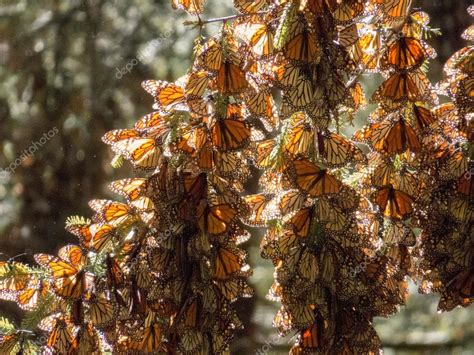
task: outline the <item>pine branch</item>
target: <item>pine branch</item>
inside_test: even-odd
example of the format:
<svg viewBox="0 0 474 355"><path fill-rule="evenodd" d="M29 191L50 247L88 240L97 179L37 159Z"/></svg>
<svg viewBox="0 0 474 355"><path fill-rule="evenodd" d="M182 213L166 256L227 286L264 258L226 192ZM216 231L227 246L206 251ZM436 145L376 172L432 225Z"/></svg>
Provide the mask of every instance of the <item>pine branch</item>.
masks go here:
<svg viewBox="0 0 474 355"><path fill-rule="evenodd" d="M15 325L8 319L3 317L0 317L0 334L2 334L3 335L12 333L15 329Z"/></svg>

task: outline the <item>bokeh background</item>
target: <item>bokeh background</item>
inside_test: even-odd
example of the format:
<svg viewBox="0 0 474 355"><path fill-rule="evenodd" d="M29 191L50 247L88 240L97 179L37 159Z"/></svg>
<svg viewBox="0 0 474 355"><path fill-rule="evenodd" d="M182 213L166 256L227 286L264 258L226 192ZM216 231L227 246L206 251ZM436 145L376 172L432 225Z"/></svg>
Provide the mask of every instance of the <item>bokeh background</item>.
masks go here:
<svg viewBox="0 0 474 355"><path fill-rule="evenodd" d="M152 100L140 87L141 80L152 79L173 80L184 74L190 62L194 39L199 32L183 25L190 17L181 11L173 11L169 0L0 0L0 170L0 261L18 255L18 260L31 262L35 252L54 252L62 245L76 240L64 230L65 217L72 215L91 215L86 203L93 198L115 198L105 187L109 181L134 175L128 165L114 171L109 162L113 155L99 139L109 129L129 127L141 116L151 111ZM436 313L437 296L420 296L413 284L408 303L391 319L376 319L376 327L382 339L386 354L474 354L474 309L458 309L446 314ZM250 254L249 263L255 268L251 281L256 291L256 297L238 302L237 306L247 328L237 336L232 349L233 354L249 354L257 350L269 354L287 354L290 339L278 339L270 324L278 306L264 298L271 284L273 269L271 263L260 258L258 247L263 234L262 230L252 228L253 236L246 246ZM456 50L465 46L459 35L472 22L466 11L469 0L418 0L414 5L424 9L432 18L431 27L441 28L442 36L428 40L438 53L430 68L430 79L434 82L442 77L442 64ZM207 0L206 18L233 14L230 0ZM0 301L0 314L19 322L22 314L10 304ZM375 90L373 77L364 77L363 82L368 95ZM256 177L247 184L248 192L257 192ZM358 115L357 125L362 125L371 107ZM205 35L215 33L220 25L207 26ZM11 174L4 173L9 166Z"/></svg>

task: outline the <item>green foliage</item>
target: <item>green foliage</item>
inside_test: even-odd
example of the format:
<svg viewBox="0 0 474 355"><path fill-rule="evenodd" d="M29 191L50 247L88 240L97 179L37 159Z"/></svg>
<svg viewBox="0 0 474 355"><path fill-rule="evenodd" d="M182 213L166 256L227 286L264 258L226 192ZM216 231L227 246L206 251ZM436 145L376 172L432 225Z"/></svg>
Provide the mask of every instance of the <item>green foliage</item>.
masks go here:
<svg viewBox="0 0 474 355"><path fill-rule="evenodd" d="M4 317L0 317L0 334L3 335L9 334L15 331L15 325L8 319Z"/></svg>

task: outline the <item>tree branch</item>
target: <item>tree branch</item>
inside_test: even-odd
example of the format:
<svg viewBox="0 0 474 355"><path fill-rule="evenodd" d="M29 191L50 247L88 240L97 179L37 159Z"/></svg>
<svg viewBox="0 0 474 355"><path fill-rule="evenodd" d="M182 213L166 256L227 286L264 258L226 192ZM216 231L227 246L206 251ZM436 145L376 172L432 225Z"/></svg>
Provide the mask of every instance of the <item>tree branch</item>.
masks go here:
<svg viewBox="0 0 474 355"><path fill-rule="evenodd" d="M216 18L207 19L203 20L199 18L197 21L185 21L183 24L186 26L194 26L201 27L206 24L218 22L224 22L244 17L249 17L253 16L262 15L268 13L267 11L262 11L260 12L251 13L245 14L239 14Z"/></svg>

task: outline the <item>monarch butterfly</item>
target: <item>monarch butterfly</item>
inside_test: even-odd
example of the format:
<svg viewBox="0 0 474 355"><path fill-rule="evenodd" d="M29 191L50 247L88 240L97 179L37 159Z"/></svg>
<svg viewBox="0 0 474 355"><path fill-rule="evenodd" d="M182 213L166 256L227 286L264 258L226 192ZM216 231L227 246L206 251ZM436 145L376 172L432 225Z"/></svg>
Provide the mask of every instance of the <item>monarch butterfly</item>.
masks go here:
<svg viewBox="0 0 474 355"><path fill-rule="evenodd" d="M392 109L397 107L406 101L414 102L418 101L422 101L427 94L429 87L429 82L426 76L418 70L414 72L401 72L391 75L375 92L372 97L372 102L380 102L388 108Z"/></svg>
<svg viewBox="0 0 474 355"><path fill-rule="evenodd" d="M338 106L342 102L347 101L347 97L349 100L350 91L345 85L340 75L336 72L324 72L321 76L320 82L325 83L324 88L324 93L325 99L327 99L330 106L334 108ZM323 105L322 101L319 105Z"/></svg>
<svg viewBox="0 0 474 355"><path fill-rule="evenodd" d="M203 12L205 0L173 0L172 5L174 9L182 9L193 15L201 14Z"/></svg>
<svg viewBox="0 0 474 355"><path fill-rule="evenodd" d="M449 202L450 212L458 221L466 223L474 217L474 210L472 202L467 199L463 198L454 198Z"/></svg>
<svg viewBox="0 0 474 355"><path fill-rule="evenodd" d="M416 238L412 230L400 221L390 221L386 226L384 230L383 237L385 243L389 245L392 244L403 244L407 246L414 246L416 242Z"/></svg>
<svg viewBox="0 0 474 355"><path fill-rule="evenodd" d="M396 177L393 182L393 185L396 189L404 192L411 196L416 196L419 190L419 184L414 174L408 171L404 165L398 173Z"/></svg>
<svg viewBox="0 0 474 355"><path fill-rule="evenodd" d="M310 228L312 218L314 214L314 207L305 207L300 210L293 215L286 224L290 227L295 235L299 237L304 237L308 236Z"/></svg>
<svg viewBox="0 0 474 355"><path fill-rule="evenodd" d="M458 179L468 168L468 158L461 150L457 149L453 150L454 149L448 149L445 157L446 159L440 170L440 174L443 178L447 178L449 179L453 178Z"/></svg>
<svg viewBox="0 0 474 355"><path fill-rule="evenodd" d="M444 72L447 76L454 75L459 71L473 74L474 70L474 46L469 46L461 49L455 53L448 59L443 68Z"/></svg>
<svg viewBox="0 0 474 355"><path fill-rule="evenodd" d="M282 259L287 257L294 248L300 245L299 237L295 235L291 230L285 230L282 235L277 235L278 231L270 229L267 232L264 238L261 243L261 254L263 258L272 259L275 265Z"/></svg>
<svg viewBox="0 0 474 355"><path fill-rule="evenodd" d="M164 134L170 130L166 121L166 116L161 113L162 112L155 111L144 116L137 121L134 126L134 130L140 134L144 134L148 137L157 139L164 135ZM133 138L132 136L128 138Z"/></svg>
<svg viewBox="0 0 474 355"><path fill-rule="evenodd" d="M472 169L466 171L463 175L460 176L457 182L457 192L467 197L474 197L474 176L473 171L474 169L470 168Z"/></svg>
<svg viewBox="0 0 474 355"><path fill-rule="evenodd" d="M325 194L334 194L339 192L342 184L333 176L326 172L328 171L320 168L308 160L303 158L299 158L294 160L292 165L293 167L291 172L294 176L295 181L298 187L299 187L304 191L315 197L318 197Z"/></svg>
<svg viewBox="0 0 474 355"><path fill-rule="evenodd" d="M206 71L195 71L185 76L182 79L185 90L187 96L188 94L188 106L192 100L202 96L207 88L208 87L209 75Z"/></svg>
<svg viewBox="0 0 474 355"><path fill-rule="evenodd" d="M276 78L279 87L286 90L297 89L302 93L304 86L308 92L308 95L312 96L315 91L314 82L316 82L317 77L317 73L314 69L307 66L302 66L288 62L284 62L276 65L272 68Z"/></svg>
<svg viewBox="0 0 474 355"><path fill-rule="evenodd" d="M75 299L86 297L91 291L94 286L94 275L86 271L84 268L86 266L87 258L83 253L80 247L75 245L68 245L58 250L58 257L45 254L34 254L35 261L50 272L53 279L54 290L58 295L66 298Z"/></svg>
<svg viewBox="0 0 474 355"><path fill-rule="evenodd" d="M368 72L372 72L379 68L378 61L379 63L379 56L378 54L382 46L382 41L380 33L375 28L371 26L367 26L361 34L358 40L353 46L349 48L349 52L352 58L355 62L363 65L367 68Z"/></svg>
<svg viewBox="0 0 474 355"><path fill-rule="evenodd" d="M279 329L277 330L283 333L284 332L288 332L292 327L290 316L290 315L287 309L282 306L277 312L273 320L273 325ZM279 291L279 285L275 283L271 286Z"/></svg>
<svg viewBox="0 0 474 355"><path fill-rule="evenodd" d="M238 11L242 13L249 14L255 13L261 10L268 2L267 0L234 0L233 2L234 6Z"/></svg>
<svg viewBox="0 0 474 355"><path fill-rule="evenodd" d="M371 157L373 162L371 166L371 172L368 177L368 183L364 183L369 187L371 186L382 187L391 183L392 179L392 175L395 170L393 164L389 158L385 158L381 156L380 157L374 156L376 157Z"/></svg>
<svg viewBox="0 0 474 355"><path fill-rule="evenodd" d="M111 299L107 298L105 294L98 296L94 295L89 299L87 303L88 307L88 313L90 321L93 325L104 326L108 325L116 316L116 308L114 304Z"/></svg>
<svg viewBox="0 0 474 355"><path fill-rule="evenodd" d="M355 18L356 18L362 14L364 10L364 3L358 0L350 0L342 2L337 2L337 7L332 14L337 23L341 25L347 24L353 22Z"/></svg>
<svg viewBox="0 0 474 355"><path fill-rule="evenodd" d="M435 115L433 115L429 109L419 104L413 104L412 109L413 107L413 113L415 120L415 122L419 130L421 131L428 127L434 122L436 121L436 119Z"/></svg>
<svg viewBox="0 0 474 355"><path fill-rule="evenodd" d="M357 110L365 107L367 103L365 95L362 86L359 82L356 82L353 86L349 88L350 96L349 96L345 105L346 106L353 110Z"/></svg>
<svg viewBox="0 0 474 355"><path fill-rule="evenodd" d="M217 75L216 82L216 87L220 93L229 95L242 93L249 88L249 82L247 81L245 72L237 65L228 60L224 60L220 68Z"/></svg>
<svg viewBox="0 0 474 355"><path fill-rule="evenodd" d="M136 219L136 217L129 206L126 204L109 200L104 200L96 199L90 201L89 204L90 208L96 212L99 222L109 224L114 227L122 226L132 222Z"/></svg>
<svg viewBox="0 0 474 355"><path fill-rule="evenodd" d="M204 172L198 175L194 175L191 173L184 173L182 179L185 192L188 194L188 198L193 202L197 204L204 198L207 196L208 186L207 180L207 176Z"/></svg>
<svg viewBox="0 0 474 355"><path fill-rule="evenodd" d="M248 91L243 94L243 98L247 108L252 115L258 116L263 123L267 131L272 131L276 129L279 123L279 120L274 101L271 93L263 90L259 92L252 91Z"/></svg>
<svg viewBox="0 0 474 355"><path fill-rule="evenodd" d="M374 149L382 153L391 154L397 154L406 151L407 149L413 152L420 151L422 147L421 143L415 131L409 124L405 122L404 118L401 115L394 123L389 120L383 121L379 123L374 123L370 125L363 130L356 134L355 138L362 137L367 138Z"/></svg>
<svg viewBox="0 0 474 355"><path fill-rule="evenodd" d="M225 178L242 179L249 176L249 170L243 161L243 157L236 153L231 151L227 152L215 152L215 162L216 170L218 174Z"/></svg>
<svg viewBox="0 0 474 355"><path fill-rule="evenodd" d="M297 304L292 304L288 306L288 309L290 316L292 327L297 328L303 329L307 327L311 324L315 322L315 311L314 313L315 305L313 304L301 304L295 303Z"/></svg>
<svg viewBox="0 0 474 355"><path fill-rule="evenodd" d="M226 300L230 302L234 302L238 297L247 297L252 295L253 293L252 289L246 284L245 279L241 278L231 278L233 279L228 279L224 281L214 280L213 282L219 291Z"/></svg>
<svg viewBox="0 0 474 355"><path fill-rule="evenodd" d="M235 26L235 32L237 36L241 38L251 49L253 53L259 57L263 57L264 58L273 55L274 50L273 39L273 34L268 24L263 21L257 18L253 18Z"/></svg>
<svg viewBox="0 0 474 355"><path fill-rule="evenodd" d="M408 17L402 29L402 33L409 37L417 38L419 39L423 37L423 32L426 28L430 21L430 18L428 14L422 11L413 11Z"/></svg>
<svg viewBox="0 0 474 355"><path fill-rule="evenodd" d="M199 226L202 232L212 234L221 234L226 232L234 221L238 211L235 207L227 203L222 203L216 198L211 197L209 201L203 200L198 207Z"/></svg>
<svg viewBox="0 0 474 355"><path fill-rule="evenodd" d="M255 163L258 168L262 168L269 167L272 163L272 154L271 154L275 147L275 141L272 139L268 139L257 143L257 154L256 161Z"/></svg>
<svg viewBox="0 0 474 355"><path fill-rule="evenodd" d="M413 211L412 198L406 193L396 189L392 185L388 185L378 190L375 197L375 201L380 208L384 216L393 218L394 219L404 219L410 215Z"/></svg>
<svg viewBox="0 0 474 355"><path fill-rule="evenodd" d="M118 130L113 130L108 132L102 137L102 141L107 144L110 145L119 141L131 138L135 138L140 137L139 133L134 129L116 129Z"/></svg>
<svg viewBox="0 0 474 355"><path fill-rule="evenodd" d="M305 7L316 16L320 16L324 14L329 12L333 12L336 8L338 4L337 0L306 0L301 2L300 9L304 9Z"/></svg>
<svg viewBox="0 0 474 355"><path fill-rule="evenodd" d="M69 352L80 355L84 355L93 353L99 351L100 345L100 339L97 330L90 323L86 323L81 326L74 339Z"/></svg>
<svg viewBox="0 0 474 355"><path fill-rule="evenodd" d="M72 323L63 317L57 317L51 316L51 328L49 336L47 342L47 349L51 351L59 353L66 354L71 350L73 343L74 339L74 335L76 331L72 325Z"/></svg>
<svg viewBox="0 0 474 355"><path fill-rule="evenodd" d="M28 286L23 290L18 293L17 299L17 303L22 309L27 310L31 310L35 308L39 304L37 303L41 301L48 295L51 290L49 281L45 279L35 279L33 278Z"/></svg>
<svg viewBox="0 0 474 355"><path fill-rule="evenodd" d="M170 83L165 81L147 80L142 83L142 87L151 95L152 95L159 108L161 108L163 112L168 112L175 107L185 103L185 93L184 89L180 86L174 83Z"/></svg>
<svg viewBox="0 0 474 355"><path fill-rule="evenodd" d="M161 337L162 331L160 327L157 323L153 322L151 324L145 327L142 333L140 340L132 340L129 345L130 349L139 351L147 353L150 353L158 351L161 349Z"/></svg>
<svg viewBox="0 0 474 355"><path fill-rule="evenodd" d="M210 170L215 168L216 152L212 148L212 144L209 135L202 128L198 128L193 131L190 139L194 140L194 145L196 149L193 153L192 157L196 158L196 162L198 167L203 170Z"/></svg>
<svg viewBox="0 0 474 355"><path fill-rule="evenodd" d="M185 327L189 327L194 328L198 326L201 318L202 308L202 302L200 298L196 297L192 299L191 300L191 301L188 300L183 315L184 313L183 325L184 323Z"/></svg>
<svg viewBox="0 0 474 355"><path fill-rule="evenodd" d="M384 13L389 19L394 20L398 20L404 18L408 15L407 12L411 5L412 0L388 0L383 3L384 9Z"/></svg>
<svg viewBox="0 0 474 355"><path fill-rule="evenodd" d="M390 67L400 70L410 70L418 67L423 64L425 60L434 58L435 54L434 50L420 40L413 38L402 36L389 46L383 58L383 66Z"/></svg>
<svg viewBox="0 0 474 355"><path fill-rule="evenodd" d="M20 331L13 331L15 332L0 335L0 352L7 355L14 354L18 354L18 345L21 343L22 339L22 335Z"/></svg>
<svg viewBox="0 0 474 355"><path fill-rule="evenodd" d="M128 200L131 201L135 200L139 197L146 192L148 186L147 183L148 180L144 178L132 178L128 179L118 180L109 184L108 187L111 191L119 194L124 197Z"/></svg>
<svg viewBox="0 0 474 355"><path fill-rule="evenodd" d="M321 51L320 47L318 45L318 40L315 34L308 28L304 28L300 33L298 33L293 37L288 40L283 50L285 57L296 64L304 64L315 63L319 62Z"/></svg>
<svg viewBox="0 0 474 355"><path fill-rule="evenodd" d="M159 165L162 159L162 151L155 139L149 138L130 138L128 139L124 139L112 144L112 149L118 154L122 155L133 164L134 167L146 170L153 170Z"/></svg>
<svg viewBox="0 0 474 355"><path fill-rule="evenodd" d="M249 124L241 119L241 114L237 111L243 109L235 105L229 105L227 116L226 118L216 118L212 121L210 130L211 134L211 140L215 147L224 150L239 149L246 145L249 141L251 133Z"/></svg>
<svg viewBox="0 0 474 355"><path fill-rule="evenodd" d="M344 47L347 48L355 44L359 39L360 38L357 24L353 24L342 28L338 31L338 38L337 42Z"/></svg>
<svg viewBox="0 0 474 355"><path fill-rule="evenodd" d="M321 317L317 317L316 322L304 330L300 333L298 343L294 346L290 352L290 354L294 355L310 351L314 351L320 347L322 343L323 331L323 323L318 319Z"/></svg>
<svg viewBox="0 0 474 355"><path fill-rule="evenodd" d="M304 206L307 199L306 195L297 190L290 190L280 197L278 206L280 210L280 214L284 216L295 212Z"/></svg>
<svg viewBox="0 0 474 355"><path fill-rule="evenodd" d="M336 133L331 132L324 134L318 132L317 137L319 155L323 157L326 164L333 167L340 166L352 161L359 162L363 162L365 158L361 150L351 142Z"/></svg>
<svg viewBox="0 0 474 355"><path fill-rule="evenodd" d="M219 280L226 280L230 278L234 274L240 272L243 266L242 257L237 251L233 251L223 247L219 247L216 252L214 264L214 272L213 277Z"/></svg>
<svg viewBox="0 0 474 355"><path fill-rule="evenodd" d="M307 248L304 248L298 263L298 273L303 279L308 281L313 284L315 283L319 275L319 270L318 261L317 257L310 252Z"/></svg>
<svg viewBox="0 0 474 355"><path fill-rule="evenodd" d="M308 121L307 117L304 113L300 112L293 115L291 121L292 125L289 130L286 134L286 141L284 146L287 151L295 155L300 154L304 154L309 152L310 147L313 143L313 131L311 125Z"/></svg>
<svg viewBox="0 0 474 355"><path fill-rule="evenodd" d="M122 287L124 283L125 279L124 278L124 274L121 267L118 262L117 259L109 254L106 258L106 273L107 283L110 289L117 289Z"/></svg>
<svg viewBox="0 0 474 355"><path fill-rule="evenodd" d="M87 249L98 251L102 250L107 243L115 236L115 229L112 225L104 223L95 223L91 224L69 224L66 226L66 230L71 233L75 235L79 238L80 243Z"/></svg>
<svg viewBox="0 0 474 355"><path fill-rule="evenodd" d="M217 72L220 68L222 63L223 55L222 45L219 39L215 37L208 40L204 45L201 51L197 57L197 64L198 68L202 68L204 70L212 72Z"/></svg>
<svg viewBox="0 0 474 355"><path fill-rule="evenodd" d="M141 178L132 178L130 179L126 179L115 181L108 185L110 190L123 196L127 199L130 205L135 207L140 210L154 210L154 205L152 201L148 196L144 196L148 188L148 180Z"/></svg>
<svg viewBox="0 0 474 355"><path fill-rule="evenodd" d="M24 290L27 286L30 280L30 269L24 264L13 261L2 261L0 264L0 293L6 293L7 298L10 293L15 293L19 291ZM8 277L9 274L13 276Z"/></svg>
<svg viewBox="0 0 474 355"><path fill-rule="evenodd" d="M350 217L348 217L346 212L342 210L339 206L331 204L325 200L321 199L316 202L314 212L318 219L321 223L321 227L330 232L340 232L344 230L346 233L355 232L353 229L357 227L352 221Z"/></svg>
<svg viewBox="0 0 474 355"><path fill-rule="evenodd" d="M248 195L244 197L244 201L249 207L251 212L249 217L247 218L245 222L253 226L263 226L266 222L266 221L274 218L276 212L272 210L272 206L270 205L273 199L274 195L272 194L256 194L254 195Z"/></svg>

